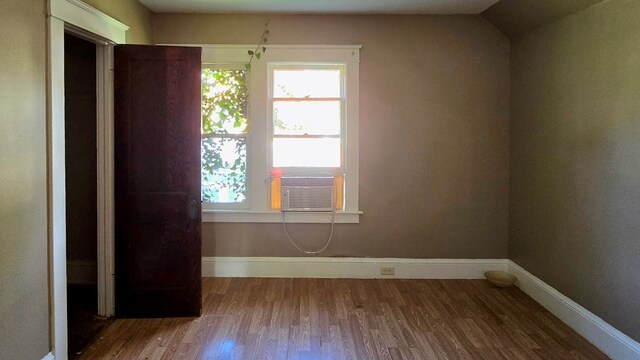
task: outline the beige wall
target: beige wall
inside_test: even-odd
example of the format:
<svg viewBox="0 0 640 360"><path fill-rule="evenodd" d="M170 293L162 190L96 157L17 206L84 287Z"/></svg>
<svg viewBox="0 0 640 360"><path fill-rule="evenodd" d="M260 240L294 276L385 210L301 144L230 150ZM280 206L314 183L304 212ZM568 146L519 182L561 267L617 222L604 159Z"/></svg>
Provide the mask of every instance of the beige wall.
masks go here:
<svg viewBox="0 0 640 360"><path fill-rule="evenodd" d="M512 102L511 155L510 258L634 339L640 340L640 29L640 2L636 0L610 0L548 25L519 39L512 44Z"/></svg>
<svg viewBox="0 0 640 360"><path fill-rule="evenodd" d="M0 359L41 359L49 350L48 286L47 279L47 228L45 95L46 28L45 19L45 0L6 0L0 2L0 239Z"/></svg>
<svg viewBox="0 0 640 360"><path fill-rule="evenodd" d="M81 0L90 5L116 19L130 27L126 34L126 41L130 44L147 44L151 43L152 35L152 17L153 13L147 8L136 0Z"/></svg>
<svg viewBox="0 0 640 360"><path fill-rule="evenodd" d="M360 207L364 212L360 224L337 224L333 242L324 255L432 258L503 258L507 256L508 173L509 42L480 16L284 16L270 16L271 44L362 44L360 82ZM267 17L256 15L217 15L157 14L154 18L154 43L207 43L250 44L257 40ZM203 228L203 250L205 256L301 256L285 239L281 224L242 224L204 223ZM292 232L302 245L311 248L323 243L329 232L329 225L291 225Z"/></svg>

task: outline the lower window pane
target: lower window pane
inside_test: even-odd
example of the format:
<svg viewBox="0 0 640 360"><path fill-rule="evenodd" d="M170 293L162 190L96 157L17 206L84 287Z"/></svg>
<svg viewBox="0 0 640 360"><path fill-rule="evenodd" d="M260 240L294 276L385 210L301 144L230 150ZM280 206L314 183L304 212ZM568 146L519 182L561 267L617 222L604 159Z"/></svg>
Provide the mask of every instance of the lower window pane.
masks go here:
<svg viewBox="0 0 640 360"><path fill-rule="evenodd" d="M247 190L246 181L246 138L210 138L208 139L202 139L202 201L206 203L241 203L246 201Z"/></svg>
<svg viewBox="0 0 640 360"><path fill-rule="evenodd" d="M273 167L340 167L340 138L273 138Z"/></svg>

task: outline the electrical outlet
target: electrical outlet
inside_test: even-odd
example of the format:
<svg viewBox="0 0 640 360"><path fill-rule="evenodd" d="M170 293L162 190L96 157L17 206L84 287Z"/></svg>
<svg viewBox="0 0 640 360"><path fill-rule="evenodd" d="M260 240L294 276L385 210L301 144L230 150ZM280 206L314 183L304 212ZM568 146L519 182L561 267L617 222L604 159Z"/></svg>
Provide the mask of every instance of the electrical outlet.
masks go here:
<svg viewBox="0 0 640 360"><path fill-rule="evenodd" d="M380 275L394 275L395 273L395 267L391 266L385 266L380 268Z"/></svg>

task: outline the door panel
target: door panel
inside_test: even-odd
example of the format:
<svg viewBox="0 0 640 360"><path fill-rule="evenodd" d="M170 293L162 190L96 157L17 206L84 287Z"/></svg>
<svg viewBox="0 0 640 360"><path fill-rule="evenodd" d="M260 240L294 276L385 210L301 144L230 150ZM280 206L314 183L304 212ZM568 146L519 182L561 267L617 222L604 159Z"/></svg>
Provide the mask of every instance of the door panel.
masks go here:
<svg viewBox="0 0 640 360"><path fill-rule="evenodd" d="M115 47L115 209L116 317L154 317L199 316L201 307L200 166L200 87L201 58L199 48L126 45Z"/></svg>

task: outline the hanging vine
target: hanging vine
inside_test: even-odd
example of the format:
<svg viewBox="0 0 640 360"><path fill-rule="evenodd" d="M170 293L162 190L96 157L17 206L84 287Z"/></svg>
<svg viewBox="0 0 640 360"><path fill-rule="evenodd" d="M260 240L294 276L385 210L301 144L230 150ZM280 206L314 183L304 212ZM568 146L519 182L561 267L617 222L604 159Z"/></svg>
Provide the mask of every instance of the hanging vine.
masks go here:
<svg viewBox="0 0 640 360"><path fill-rule="evenodd" d="M264 53L265 53L267 49L265 45L268 41L269 33L269 19L265 24L264 28L259 41L255 49L253 50L248 50L248 55L250 55L249 61L245 65L246 71L251 69L253 59L255 58L259 60Z"/></svg>

